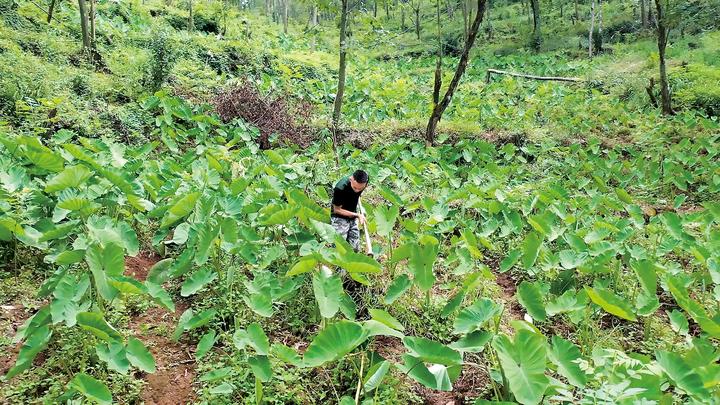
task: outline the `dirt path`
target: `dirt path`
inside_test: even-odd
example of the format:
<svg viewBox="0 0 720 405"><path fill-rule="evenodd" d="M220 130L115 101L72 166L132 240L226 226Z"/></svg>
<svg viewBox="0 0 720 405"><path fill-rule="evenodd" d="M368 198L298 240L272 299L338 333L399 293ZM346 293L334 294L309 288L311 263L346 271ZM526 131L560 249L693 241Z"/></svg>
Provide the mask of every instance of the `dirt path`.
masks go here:
<svg viewBox="0 0 720 405"><path fill-rule="evenodd" d="M155 359L157 370L154 374L145 374L144 379L147 383L141 397L145 404L173 405L193 403L195 396L192 385L196 374L194 358L194 346L183 341L175 342L170 337L176 326L179 316L189 307L188 303L180 301L176 303L176 311L172 313L163 308L153 306L143 313L132 316L129 325L135 336L147 346ZM160 258L142 253L134 258L126 258L126 274L142 281L146 278L149 270Z"/></svg>

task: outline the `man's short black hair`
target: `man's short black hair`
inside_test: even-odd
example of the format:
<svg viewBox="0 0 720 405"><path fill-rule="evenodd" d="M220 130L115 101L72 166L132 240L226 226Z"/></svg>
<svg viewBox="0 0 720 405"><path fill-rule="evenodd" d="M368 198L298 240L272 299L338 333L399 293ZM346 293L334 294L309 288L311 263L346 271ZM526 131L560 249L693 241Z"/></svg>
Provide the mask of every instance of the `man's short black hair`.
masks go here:
<svg viewBox="0 0 720 405"><path fill-rule="evenodd" d="M356 170L352 175L352 176L356 182L363 184L368 183L369 179L368 173L363 170Z"/></svg>

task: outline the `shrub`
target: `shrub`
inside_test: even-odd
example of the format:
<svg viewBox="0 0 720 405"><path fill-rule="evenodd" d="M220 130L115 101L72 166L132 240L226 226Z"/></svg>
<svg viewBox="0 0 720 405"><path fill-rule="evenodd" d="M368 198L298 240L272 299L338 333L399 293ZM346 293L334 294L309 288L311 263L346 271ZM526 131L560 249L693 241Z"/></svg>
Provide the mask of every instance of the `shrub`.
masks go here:
<svg viewBox="0 0 720 405"><path fill-rule="evenodd" d="M148 46L151 53L151 57L146 67L145 72L144 85L153 92L159 90L168 78L173 67L174 63L174 53L171 41L165 31L160 31L153 35Z"/></svg>

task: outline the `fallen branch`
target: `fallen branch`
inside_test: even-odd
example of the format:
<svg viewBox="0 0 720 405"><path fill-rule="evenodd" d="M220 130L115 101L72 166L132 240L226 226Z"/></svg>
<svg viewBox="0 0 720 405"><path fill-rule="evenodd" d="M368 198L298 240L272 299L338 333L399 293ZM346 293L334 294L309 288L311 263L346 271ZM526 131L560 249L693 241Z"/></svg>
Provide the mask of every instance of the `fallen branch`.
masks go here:
<svg viewBox="0 0 720 405"><path fill-rule="evenodd" d="M486 82L489 83L491 79L491 74L506 75L536 80L549 81L579 82L585 82L584 79L569 77L554 77L538 76L525 74L506 71L494 69L488 69L486 76Z"/></svg>

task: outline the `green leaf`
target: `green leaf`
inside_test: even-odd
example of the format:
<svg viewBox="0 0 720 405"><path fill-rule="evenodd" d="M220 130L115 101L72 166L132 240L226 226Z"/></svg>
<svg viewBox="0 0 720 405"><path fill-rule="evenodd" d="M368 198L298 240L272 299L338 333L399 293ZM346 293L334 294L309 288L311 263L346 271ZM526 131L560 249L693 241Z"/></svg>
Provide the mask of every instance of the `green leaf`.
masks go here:
<svg viewBox="0 0 720 405"><path fill-rule="evenodd" d="M329 362L337 360L349 353L364 341L367 337L367 333L360 324L353 322L343 320L329 325L324 329L320 331L310 344L304 354L304 359L303 364L308 367L316 367Z"/></svg>
<svg viewBox="0 0 720 405"><path fill-rule="evenodd" d="M186 297L195 294L217 278L217 273L215 273L211 267L204 267L190 275L183 283L181 289L181 296Z"/></svg>
<svg viewBox="0 0 720 405"><path fill-rule="evenodd" d="M368 370L363 380L364 385L363 389L367 392L369 392L380 386L391 365L389 361L384 360L376 363L372 366Z"/></svg>
<svg viewBox="0 0 720 405"><path fill-rule="evenodd" d="M390 206L381 206L377 208L374 212L374 216L376 224L377 233L382 236L386 237L390 236L395 225L397 218L399 214L399 208L395 204Z"/></svg>
<svg viewBox="0 0 720 405"><path fill-rule="evenodd" d="M508 381L510 389L519 403L524 404L536 404L541 401L549 384L549 379L545 376L546 356L545 341L542 336L526 330L518 330L513 342L505 335L498 335L492 344L497 352L504 374Z"/></svg>
<svg viewBox="0 0 720 405"><path fill-rule="evenodd" d="M52 335L52 332L47 325L32 330L27 337L26 341L21 348L14 366L11 368L5 376L6 379L10 379L31 367L34 359L47 345Z"/></svg>
<svg viewBox="0 0 720 405"><path fill-rule="evenodd" d="M403 364L397 365L399 369L418 382L429 388L436 390L451 391L452 387L448 372L448 368L443 365L437 364L432 365L430 369L423 363L423 360L408 354L402 354Z"/></svg>
<svg viewBox="0 0 720 405"><path fill-rule="evenodd" d="M59 155L47 150L43 150L32 148L25 152L26 157L35 165L40 168L53 172L59 172L63 171L65 160Z"/></svg>
<svg viewBox="0 0 720 405"><path fill-rule="evenodd" d="M82 312L77 314L77 324L82 328L88 331L97 337L108 342L122 341L122 335L110 325L105 320L101 314L94 312Z"/></svg>
<svg viewBox="0 0 720 405"><path fill-rule="evenodd" d="M533 266L538 256L542 242L542 239L534 232L530 232L525 238L522 245L522 264L526 270Z"/></svg>
<svg viewBox="0 0 720 405"><path fill-rule="evenodd" d="M527 310L529 315L534 319L540 321L546 321L546 313L542 295L538 286L534 283L524 281L518 286L517 293L517 297L520 304Z"/></svg>
<svg viewBox="0 0 720 405"><path fill-rule="evenodd" d="M390 305L402 295L412 284L411 280L409 278L406 274L402 274L394 279L388 287L386 294L383 300L385 305Z"/></svg>
<svg viewBox="0 0 720 405"><path fill-rule="evenodd" d="M404 344L410 351L410 355L429 363L442 364L448 366L462 364L462 356L459 352L440 343L421 337L412 337L408 336L403 339Z"/></svg>
<svg viewBox="0 0 720 405"><path fill-rule="evenodd" d="M88 180L92 175L91 171L84 166L80 165L75 166L68 166L61 172L55 176L46 183L45 192L48 193L52 193L64 190L68 188L77 188Z"/></svg>
<svg viewBox="0 0 720 405"><path fill-rule="evenodd" d="M503 273L511 269L517 262L523 253L520 249L515 249L510 251L506 257L501 261L499 271Z"/></svg>
<svg viewBox="0 0 720 405"><path fill-rule="evenodd" d="M175 305L169 293L165 290L159 285L146 280L145 285L147 289L149 294L154 300L156 302L161 305L167 309L171 312L175 312Z"/></svg>
<svg viewBox="0 0 720 405"><path fill-rule="evenodd" d="M435 284L435 277L433 272L433 268L438 252L438 245L434 243L429 243L425 245L421 245L414 243L411 248L411 252L408 263L409 270L413 276L413 282L423 291L427 291Z"/></svg>
<svg viewBox="0 0 720 405"><path fill-rule="evenodd" d="M387 312L383 310L379 309L369 309L369 313L371 316L371 318L401 332L405 330L404 326L395 318Z"/></svg>
<svg viewBox="0 0 720 405"><path fill-rule="evenodd" d="M91 401L103 405L108 404L112 404L112 396L110 390L103 383L92 377L84 373L80 373L75 376L69 384L70 388L75 390L83 395Z"/></svg>
<svg viewBox="0 0 720 405"><path fill-rule="evenodd" d="M308 256L302 258L287 272L286 276L289 277L298 275L309 272L315 269L319 261L315 259L314 256Z"/></svg>
<svg viewBox="0 0 720 405"><path fill-rule="evenodd" d="M666 312L670 320L672 329L678 333L685 335L689 334L689 323L687 319L684 314L676 309L674 309L670 312Z"/></svg>
<svg viewBox="0 0 720 405"><path fill-rule="evenodd" d="M679 354L658 350L655 354L658 363L676 386L691 395L705 399L709 398L710 394L704 386L701 376L696 373L682 358Z"/></svg>
<svg viewBox="0 0 720 405"><path fill-rule="evenodd" d="M450 347L461 352L477 353L483 351L485 346L494 335L490 332L477 330L466 335L457 341L450 344L449 347Z"/></svg>
<svg viewBox="0 0 720 405"><path fill-rule="evenodd" d="M489 299L485 298L480 298L470 306L465 308L459 312L457 317L454 322L453 327L453 333L460 334L469 333L481 327L486 322L501 312L501 307Z"/></svg>
<svg viewBox="0 0 720 405"><path fill-rule="evenodd" d="M608 290L602 289L596 289L589 287L584 287L588 295L593 302L598 305L607 312L623 319L631 321L636 321L636 317L626 300L624 300Z"/></svg>
<svg viewBox="0 0 720 405"><path fill-rule="evenodd" d="M363 322L363 328L366 333L368 337L377 336L391 336L396 337L401 339L405 337L403 333L390 327L385 324L375 320L371 319Z"/></svg>
<svg viewBox="0 0 720 405"><path fill-rule="evenodd" d="M160 226L162 228L167 228L183 219L192 212L195 207L195 205L201 194L200 192L193 192L186 195L179 200L172 206L168 210L166 215L163 219Z"/></svg>
<svg viewBox="0 0 720 405"><path fill-rule="evenodd" d="M154 359L152 355L142 342L136 338L130 337L127 344L127 357L130 362L141 370L149 373L153 373L156 371L156 367Z"/></svg>
<svg viewBox="0 0 720 405"><path fill-rule="evenodd" d="M282 361L288 364L298 367L302 365L302 358L298 355L297 351L283 344L274 343L271 348L271 353Z"/></svg>
<svg viewBox="0 0 720 405"><path fill-rule="evenodd" d="M249 344L253 347L258 354L263 355L268 355L270 348L269 340L267 336L261 327L258 323L253 323L248 325L247 332L249 340Z"/></svg>
<svg viewBox="0 0 720 405"><path fill-rule="evenodd" d="M620 188L615 188L615 192L618 198L623 202L628 204L632 204L633 200L631 196L624 189Z"/></svg>
<svg viewBox="0 0 720 405"><path fill-rule="evenodd" d="M218 236L220 231L220 226L214 225L210 222L197 226L197 238L196 251L194 261L195 265L202 265L206 263L209 257L210 251L214 242Z"/></svg>
<svg viewBox="0 0 720 405"><path fill-rule="evenodd" d="M211 331L205 334L200 340L197 346L195 354L196 359L199 360L213 347L216 341L216 334L215 330L211 330Z"/></svg>
<svg viewBox="0 0 720 405"><path fill-rule="evenodd" d="M343 291L342 281L338 275L327 274L323 270L313 273L312 283L313 285L313 291L320 310L321 315L325 318L331 318L336 314L340 306L340 298Z"/></svg>
<svg viewBox="0 0 720 405"><path fill-rule="evenodd" d="M101 361L107 362L108 368L119 372L126 375L130 368L130 363L127 357L127 353L123 344L119 342L113 342L111 343L99 343L96 347L96 353Z"/></svg>
<svg viewBox="0 0 720 405"><path fill-rule="evenodd" d="M165 282L168 278L168 274L174 261L174 258L166 258L155 263L150 269L147 276L146 281L156 284L161 284Z"/></svg>
<svg viewBox="0 0 720 405"><path fill-rule="evenodd" d="M582 358L580 350L571 342L557 336L552 336L552 349L549 353L549 357L554 364L557 365L559 374L565 377L572 384L577 387L584 387L587 381L587 377L576 361Z"/></svg>
<svg viewBox="0 0 720 405"><path fill-rule="evenodd" d="M669 290L673 297L680 307L684 310L696 321L703 331L704 331L714 338L720 338L720 323L714 319L710 318L705 309L697 302L690 298L686 289L679 277L669 277L667 280L667 285Z"/></svg>
<svg viewBox="0 0 720 405"><path fill-rule="evenodd" d="M271 365L267 356L263 355L259 355L257 356L250 356L248 359L248 363L254 375L261 381L265 382L269 381L272 377L272 372Z"/></svg>

